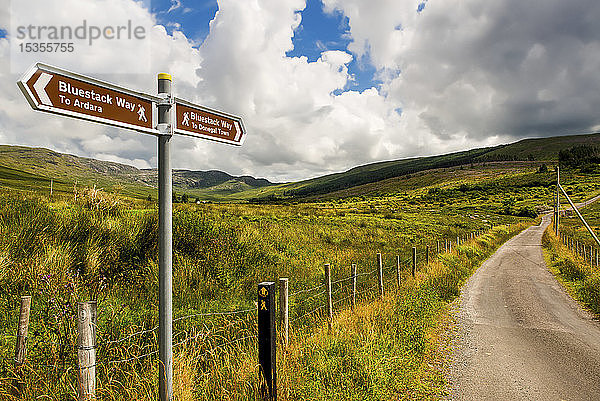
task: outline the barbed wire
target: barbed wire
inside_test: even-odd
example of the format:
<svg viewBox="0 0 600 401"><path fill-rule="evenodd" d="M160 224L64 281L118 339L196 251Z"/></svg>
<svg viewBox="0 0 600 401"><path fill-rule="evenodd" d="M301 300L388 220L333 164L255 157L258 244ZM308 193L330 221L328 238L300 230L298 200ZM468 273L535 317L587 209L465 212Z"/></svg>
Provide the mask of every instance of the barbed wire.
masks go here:
<svg viewBox="0 0 600 401"><path fill-rule="evenodd" d="M157 354L159 351L160 350L156 350L149 353L137 356L131 357L131 358L114 361L108 361L108 363L115 364L130 362L136 360L143 359L143 358Z"/></svg>
<svg viewBox="0 0 600 401"><path fill-rule="evenodd" d="M193 314L173 319L173 323L195 317L219 316L235 315L239 314L248 313L253 311L257 311L256 307L252 308L242 310L223 312L213 312Z"/></svg>
<svg viewBox="0 0 600 401"><path fill-rule="evenodd" d="M323 284L310 288L297 291L288 295L290 297L295 296L299 294L309 292L320 289L321 288L326 286L326 284Z"/></svg>
<svg viewBox="0 0 600 401"><path fill-rule="evenodd" d="M293 323L313 313L317 312L317 311L326 307L326 305L322 305L318 307L301 315L302 316L295 317L294 319L290 320L290 323Z"/></svg>
<svg viewBox="0 0 600 401"><path fill-rule="evenodd" d="M107 345L120 343L138 335L140 335L148 333L155 331L160 327L156 326L150 329L147 329L130 334L125 337L114 340L110 340L99 343L98 342L99 347L101 345Z"/></svg>
<svg viewBox="0 0 600 401"><path fill-rule="evenodd" d="M351 276L336 280L337 281L332 281L331 284L332 286L336 285L341 284L348 281L353 279L355 277L351 275Z"/></svg>
<svg viewBox="0 0 600 401"><path fill-rule="evenodd" d="M352 295L350 295L348 296L343 298L336 301L332 302L332 306L334 306L342 302L350 299L351 297L352 299Z"/></svg>
<svg viewBox="0 0 600 401"><path fill-rule="evenodd" d="M309 301L309 300L317 298L319 296L326 294L327 291L325 290L316 294L315 294L303 299L295 304L296 307L303 305Z"/></svg>
<svg viewBox="0 0 600 401"><path fill-rule="evenodd" d="M209 353L211 353L217 350L218 349L231 345L234 343L249 339L256 338L258 339L258 335L252 335L248 336L236 339L224 344L219 345L215 347L210 350L204 352L203 354L199 355L199 357L201 357Z"/></svg>

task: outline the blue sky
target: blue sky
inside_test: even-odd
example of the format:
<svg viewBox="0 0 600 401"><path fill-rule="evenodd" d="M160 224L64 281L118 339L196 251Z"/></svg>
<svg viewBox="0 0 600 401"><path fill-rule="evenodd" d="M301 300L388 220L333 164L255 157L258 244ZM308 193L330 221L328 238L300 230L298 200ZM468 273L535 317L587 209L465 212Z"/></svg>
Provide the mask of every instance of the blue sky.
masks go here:
<svg viewBox="0 0 600 401"><path fill-rule="evenodd" d="M289 57L307 56L309 62L313 62L320 58L322 52L330 50L348 51L348 46L352 41L350 33L349 19L338 10L328 13L324 12L321 0L307 0L307 7L301 12L302 20L292 39L294 49L285 54ZM176 29L181 31L199 47L209 33L209 24L218 10L218 5L216 0L193 1L189 0L154 0L152 4L152 12L156 15L158 22L166 27L170 34ZM359 59L356 55L347 68L354 79L348 82L344 90L362 91L369 88L378 86L381 82L375 78L376 70L369 62L367 55ZM419 11L423 9L425 2L419 7ZM343 91L337 90L335 95Z"/></svg>
<svg viewBox="0 0 600 401"><path fill-rule="evenodd" d="M186 37L200 45L209 33L209 23L214 17L218 9L218 5L216 0L202 0L198 1L182 0L178 1L166 0L152 0L152 12L156 15L158 23L165 26L168 32L172 33L175 28L174 23L179 24L178 29L185 33Z"/></svg>

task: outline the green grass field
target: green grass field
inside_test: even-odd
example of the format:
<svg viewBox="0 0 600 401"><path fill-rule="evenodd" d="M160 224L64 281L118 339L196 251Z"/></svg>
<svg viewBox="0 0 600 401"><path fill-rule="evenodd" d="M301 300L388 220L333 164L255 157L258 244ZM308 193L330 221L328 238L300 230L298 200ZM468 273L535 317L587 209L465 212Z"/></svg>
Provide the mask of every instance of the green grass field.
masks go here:
<svg viewBox="0 0 600 401"><path fill-rule="evenodd" d="M287 352L280 352L278 362L281 399L346 399L350 400L439 399L444 392L440 345L447 305L458 295L461 284L502 243L535 220L536 212L551 208L555 185L554 172L538 173L539 163L484 163L419 172L366 187L300 203L290 198L273 204L232 203L176 204L174 208L173 303L174 308L175 388L177 399L256 400L260 383L256 362L256 290L258 282L286 277L290 280L291 341ZM76 399L76 303L88 300L98 301L97 346L98 398L104 400L157 399L158 248L156 203L125 187L100 192L91 185L79 184L76 191L68 180L55 182L58 194L48 200L47 181L42 175L6 168L1 171L0 218L0 398L10 400L13 385L20 376L24 389L20 399ZM12 362L19 305L21 295L33 295L27 363L16 371ZM576 202L600 193L599 175L562 170L563 185ZM331 264L336 316L330 332L324 319L323 264ZM349 311L349 280L352 264L359 266L359 306ZM378 299L376 282L377 252L383 255L385 298ZM418 250L417 277L411 277L409 261L413 246ZM464 238L477 231L485 234L456 247L456 237ZM401 260L401 286L396 285L396 257ZM445 242L453 241L453 252L443 252ZM430 264L424 263L426 246L430 248Z"/></svg>

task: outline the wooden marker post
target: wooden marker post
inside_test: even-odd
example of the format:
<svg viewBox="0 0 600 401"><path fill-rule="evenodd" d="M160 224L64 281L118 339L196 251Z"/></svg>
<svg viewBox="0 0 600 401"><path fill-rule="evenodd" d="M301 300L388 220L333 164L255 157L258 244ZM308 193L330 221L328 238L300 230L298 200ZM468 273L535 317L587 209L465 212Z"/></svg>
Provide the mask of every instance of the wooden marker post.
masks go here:
<svg viewBox="0 0 600 401"><path fill-rule="evenodd" d="M275 282L263 282L258 285L258 353L260 374L264 378L266 386L261 389L263 398L267 400L277 400L276 374L276 342L277 342L275 322L275 296L276 286Z"/></svg>
<svg viewBox="0 0 600 401"><path fill-rule="evenodd" d="M384 294L383 277L383 272L382 257L381 253L377 253L378 273L378 281L380 297L383 298Z"/></svg>
<svg viewBox="0 0 600 401"><path fill-rule="evenodd" d="M352 290L351 307L353 311L356 305L356 294L357 274L357 266L356 264L352 264Z"/></svg>
<svg viewBox="0 0 600 401"><path fill-rule="evenodd" d="M95 348L96 344L95 340L96 328L96 301L90 301L84 302L78 304L78 362L79 368L78 387L79 401L95 400L96 396L96 352Z"/></svg>
<svg viewBox="0 0 600 401"><path fill-rule="evenodd" d="M280 319L281 327L283 338L283 343L286 348L289 344L289 316L288 293L288 287L289 282L288 278L279 278L279 303Z"/></svg>

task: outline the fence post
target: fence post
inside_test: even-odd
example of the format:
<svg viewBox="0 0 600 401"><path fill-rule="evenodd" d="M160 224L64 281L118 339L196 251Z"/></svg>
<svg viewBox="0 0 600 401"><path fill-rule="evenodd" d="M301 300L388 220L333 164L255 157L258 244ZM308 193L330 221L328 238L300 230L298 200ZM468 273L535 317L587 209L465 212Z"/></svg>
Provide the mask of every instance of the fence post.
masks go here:
<svg viewBox="0 0 600 401"><path fill-rule="evenodd" d="M461 237L457 236L456 241L456 246L459 246L460 244L460 238Z"/></svg>
<svg viewBox="0 0 600 401"><path fill-rule="evenodd" d="M279 278L279 301L280 321L282 329L283 339L283 343L286 348L289 344L289 313L288 292L289 282L288 278Z"/></svg>
<svg viewBox="0 0 600 401"><path fill-rule="evenodd" d="M19 319L18 323L16 344L15 351L15 356L14 360L15 366L19 366L23 365L25 360L26 354L26 347L30 312L31 302L31 296L22 296L21 299Z"/></svg>
<svg viewBox="0 0 600 401"><path fill-rule="evenodd" d="M382 257L381 253L377 253L378 271L378 278L379 290L381 298L383 298L384 293L383 284L383 274Z"/></svg>
<svg viewBox="0 0 600 401"><path fill-rule="evenodd" d="M397 263L397 267L396 271L397 275L397 282L398 288L400 288L401 280L400 276L401 262L400 257L398 254L396 259Z"/></svg>
<svg viewBox="0 0 600 401"><path fill-rule="evenodd" d="M351 307L353 311L356 305L356 294L357 274L357 266L356 264L352 264L352 288Z"/></svg>
<svg viewBox="0 0 600 401"><path fill-rule="evenodd" d="M452 243L450 240L449 243L448 252L452 252Z"/></svg>
<svg viewBox="0 0 600 401"><path fill-rule="evenodd" d="M440 251L440 242L441 241L437 240L436 249L436 256L439 255Z"/></svg>
<svg viewBox="0 0 600 401"><path fill-rule="evenodd" d="M79 396L79 401L86 401L96 399L96 352L95 348L96 344L95 338L96 330L96 311L97 305L95 301L89 301L87 302L82 302L78 304L78 354L79 376L78 384Z"/></svg>
<svg viewBox="0 0 600 401"><path fill-rule="evenodd" d="M327 305L328 323L328 327L331 331L332 326L333 314L332 296L331 281L331 277L330 264L324 264L327 296Z"/></svg>
<svg viewBox="0 0 600 401"><path fill-rule="evenodd" d="M412 247L412 276L415 277L416 269L417 256L416 247Z"/></svg>
<svg viewBox="0 0 600 401"><path fill-rule="evenodd" d="M266 388L261 387L262 399L273 400L277 400L276 353L276 342L277 342L275 318L275 296L276 286L275 282L263 282L258 284L258 348L259 370L266 383Z"/></svg>
<svg viewBox="0 0 600 401"><path fill-rule="evenodd" d="M31 296L22 296L21 298L19 318L17 330L17 335L15 349L15 355L14 360L15 372L17 376L13 382L14 387L13 394L15 397L20 398L24 385L22 376L21 367L25 361L27 350L27 343L29 319L31 303Z"/></svg>
<svg viewBox="0 0 600 401"><path fill-rule="evenodd" d="M428 244L426 247L426 264L429 264L429 256L430 248Z"/></svg>

